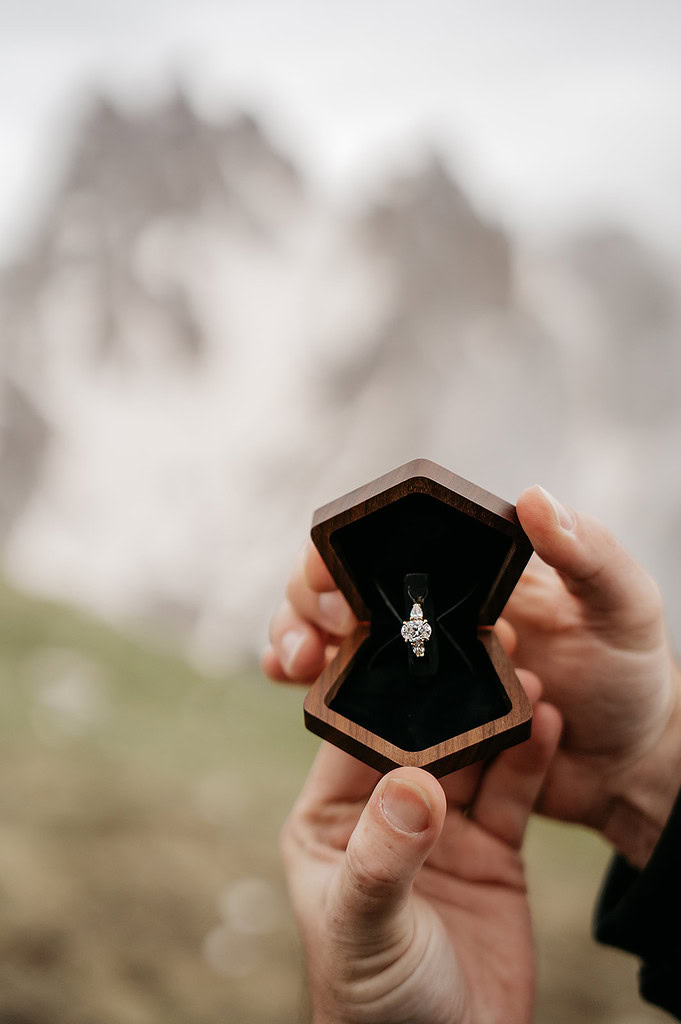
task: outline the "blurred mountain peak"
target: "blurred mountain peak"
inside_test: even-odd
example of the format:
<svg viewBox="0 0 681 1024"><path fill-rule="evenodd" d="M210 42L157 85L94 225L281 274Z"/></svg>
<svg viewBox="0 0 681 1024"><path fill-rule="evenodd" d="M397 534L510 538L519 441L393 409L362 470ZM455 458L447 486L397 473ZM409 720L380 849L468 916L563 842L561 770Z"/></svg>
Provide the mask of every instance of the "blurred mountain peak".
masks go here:
<svg viewBox="0 0 681 1024"><path fill-rule="evenodd" d="M392 176L362 215L344 218L341 206L309 190L297 168L247 111L208 120L180 85L152 107L130 110L105 95L93 96L52 200L22 260L0 278L0 471L4 473L0 533L14 578L37 589L75 598L111 615L183 630L194 650L222 655L252 648L314 506L412 457L427 455L498 492L512 495L529 479L551 479L560 460L575 459L574 483L588 465L604 494L627 494L633 477L610 428L627 429L633 408L662 436L678 405L677 315L657 270L633 240L613 235L541 255L541 273L527 273L510 232L470 201L466 188L436 150L410 172ZM659 367L668 383L665 401L660 401ZM634 326L620 329L622 309ZM577 442L565 444L578 419Z"/></svg>
<svg viewBox="0 0 681 1024"><path fill-rule="evenodd" d="M447 210L456 205L460 207L462 211L471 212L471 205L439 150L431 148L424 156L419 166L410 173L397 176L393 181L393 193L395 202L404 204L405 209L418 206L432 208L441 202Z"/></svg>
<svg viewBox="0 0 681 1024"><path fill-rule="evenodd" d="M161 217L230 217L240 219L243 229L261 233L276 229L279 222L293 213L305 192L301 176L291 160L277 149L255 118L239 112L215 121L202 117L181 86L151 108L128 109L103 92L92 95L75 133L75 139L62 177L20 261L31 277L62 259L67 250L75 254L84 246L89 259L95 246L110 249L132 239L145 225Z"/></svg>
<svg viewBox="0 0 681 1024"><path fill-rule="evenodd" d="M402 293L407 297L411 292L419 301L456 306L461 312L482 305L504 306L511 300L511 263L509 238L504 230L476 210L439 153L433 149L415 171L392 179L381 201L367 213L365 227L376 246L398 257Z"/></svg>

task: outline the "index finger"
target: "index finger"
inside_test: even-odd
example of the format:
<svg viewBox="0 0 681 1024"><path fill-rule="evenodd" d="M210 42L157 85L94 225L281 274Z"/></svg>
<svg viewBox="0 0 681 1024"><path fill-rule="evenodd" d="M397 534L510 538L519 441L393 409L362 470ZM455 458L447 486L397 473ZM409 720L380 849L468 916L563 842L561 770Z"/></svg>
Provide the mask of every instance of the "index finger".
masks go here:
<svg viewBox="0 0 681 1024"><path fill-rule="evenodd" d="M324 561L310 538L301 549L299 567L310 589L318 593L327 592L337 589L337 585Z"/></svg>
<svg viewBox="0 0 681 1024"><path fill-rule="evenodd" d="M301 802L306 806L317 806L329 803L362 800L368 799L375 786L383 774L326 741L322 741L301 793Z"/></svg>
<svg viewBox="0 0 681 1024"><path fill-rule="evenodd" d="M356 619L352 611L318 552L311 542L307 543L300 553L292 574L286 587L286 596L299 615L315 627L334 637L345 637L356 627Z"/></svg>
<svg viewBox="0 0 681 1024"><path fill-rule="evenodd" d="M539 557L558 572L565 586L590 612L607 618L613 625L626 626L641 623L647 626L650 622L662 619L659 591L651 577L599 521L564 507L541 487L536 485L522 492L517 501L518 516Z"/></svg>

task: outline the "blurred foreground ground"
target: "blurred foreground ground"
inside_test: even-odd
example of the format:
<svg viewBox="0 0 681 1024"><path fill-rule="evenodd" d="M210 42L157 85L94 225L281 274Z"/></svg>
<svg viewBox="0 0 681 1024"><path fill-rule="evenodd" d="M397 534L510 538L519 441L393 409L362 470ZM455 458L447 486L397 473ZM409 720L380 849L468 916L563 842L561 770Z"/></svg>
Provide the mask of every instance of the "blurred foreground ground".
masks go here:
<svg viewBox="0 0 681 1024"><path fill-rule="evenodd" d="M0 907L0 1024L293 1024L306 1018L297 942L278 861L277 833L316 749L316 740L302 729L301 691L266 684L257 671L227 678L201 676L174 655L150 648L68 609L31 598L0 588ZM536 913L541 973L537 1023L554 1024L581 1021L630 1024L669 1019L638 1002L633 959L595 945L588 935L591 909L609 851L592 835L537 821L532 827L528 851L530 884Z"/></svg>

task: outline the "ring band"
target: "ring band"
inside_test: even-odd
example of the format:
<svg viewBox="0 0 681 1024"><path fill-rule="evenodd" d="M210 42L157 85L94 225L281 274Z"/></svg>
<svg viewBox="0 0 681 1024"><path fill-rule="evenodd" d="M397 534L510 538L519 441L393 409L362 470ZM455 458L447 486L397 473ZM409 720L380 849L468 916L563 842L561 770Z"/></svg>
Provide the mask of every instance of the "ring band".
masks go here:
<svg viewBox="0 0 681 1024"><path fill-rule="evenodd" d="M430 624L424 617L421 605L418 601L414 601L411 611L409 620L403 621L401 629L401 635L406 642L411 644L413 654L417 657L423 657L425 654L425 644L430 638L432 634L432 629Z"/></svg>

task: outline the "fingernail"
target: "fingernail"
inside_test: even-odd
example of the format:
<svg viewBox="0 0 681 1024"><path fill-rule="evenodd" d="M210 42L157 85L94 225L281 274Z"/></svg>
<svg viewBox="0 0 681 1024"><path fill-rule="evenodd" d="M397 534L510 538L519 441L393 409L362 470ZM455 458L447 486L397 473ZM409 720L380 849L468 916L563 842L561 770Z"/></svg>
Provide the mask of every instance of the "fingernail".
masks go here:
<svg viewBox="0 0 681 1024"><path fill-rule="evenodd" d="M347 629L350 623L350 610L342 594L338 590L319 594L319 607L324 627L334 633L341 633Z"/></svg>
<svg viewBox="0 0 681 1024"><path fill-rule="evenodd" d="M409 833L420 833L428 828L431 818L431 808L426 794L420 787L402 780L393 779L388 781L382 793L381 802L383 812L389 823L401 831Z"/></svg>
<svg viewBox="0 0 681 1024"><path fill-rule="evenodd" d="M287 675L295 675L295 663L300 649L305 640L305 634L297 630L288 630L282 637L280 642L282 653L282 664Z"/></svg>
<svg viewBox="0 0 681 1024"><path fill-rule="evenodd" d="M576 523L575 516L571 511L567 509L544 488L538 485L540 489L555 511L556 517L559 524L564 530L569 531L573 530Z"/></svg>

